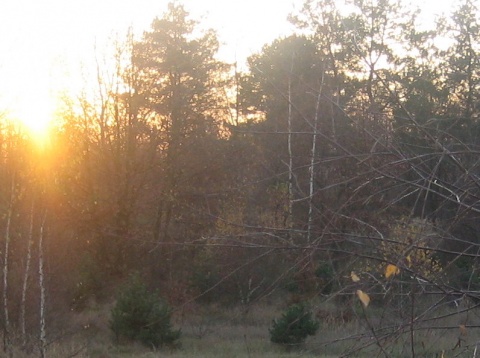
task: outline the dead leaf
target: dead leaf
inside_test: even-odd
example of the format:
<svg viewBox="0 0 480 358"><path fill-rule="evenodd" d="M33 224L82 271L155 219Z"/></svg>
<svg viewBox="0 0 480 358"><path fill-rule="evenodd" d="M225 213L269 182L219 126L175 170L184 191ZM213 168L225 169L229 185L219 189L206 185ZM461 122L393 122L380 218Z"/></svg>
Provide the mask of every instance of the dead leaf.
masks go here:
<svg viewBox="0 0 480 358"><path fill-rule="evenodd" d="M460 335L463 336L467 336L467 329L465 325L461 324L460 326L459 324Z"/></svg>
<svg viewBox="0 0 480 358"><path fill-rule="evenodd" d="M366 306L367 308L370 302L370 297L365 293L361 290L357 290L356 293L358 297L366 309Z"/></svg>
<svg viewBox="0 0 480 358"><path fill-rule="evenodd" d="M359 282L360 280L359 276L353 271L351 273L351 278L353 282Z"/></svg>
<svg viewBox="0 0 480 358"><path fill-rule="evenodd" d="M393 275L393 276L398 274L400 273L400 269L397 266L392 264L388 264L385 270L385 276L387 279Z"/></svg>

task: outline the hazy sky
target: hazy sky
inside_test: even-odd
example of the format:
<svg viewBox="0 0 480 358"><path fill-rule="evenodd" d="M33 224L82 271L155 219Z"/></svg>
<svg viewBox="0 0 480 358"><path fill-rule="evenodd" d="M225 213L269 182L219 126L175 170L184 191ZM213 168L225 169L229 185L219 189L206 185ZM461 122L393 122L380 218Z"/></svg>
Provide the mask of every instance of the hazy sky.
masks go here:
<svg viewBox="0 0 480 358"><path fill-rule="evenodd" d="M31 66L43 68L48 64L57 66L61 63L76 66L82 61L91 61L95 42L101 49L109 38L116 36L123 37L130 25L137 34L147 29L154 17L161 16L166 7L168 0L2 0L0 7L0 45L4 55L0 60L0 70L8 68L8 72L28 71ZM228 1L210 0L184 0L182 2L193 18L199 20L203 26L216 29L221 42L227 45L220 53L225 60L231 61L235 60L235 54L242 59L250 52L260 50L262 44L270 41L278 36L288 34L291 28L286 20L287 15L295 8L294 3L301 4L302 0L232 0Z"/></svg>
<svg viewBox="0 0 480 358"><path fill-rule="evenodd" d="M101 53L115 37L123 40L130 26L137 35L148 29L153 19L163 13L169 0L0 0L0 110L8 106L17 116L33 116L37 113L49 111L52 106L52 93L60 89L77 90L82 86L83 78L94 62L96 54ZM291 27L285 18L289 13L301 4L303 0L186 0L180 1L190 13L192 18L200 21L203 27L217 29L219 40L223 45L219 54L223 60L232 62L236 59L243 61L248 54L260 50L263 44L269 42L279 36L290 33Z"/></svg>
<svg viewBox="0 0 480 358"><path fill-rule="evenodd" d="M152 20L163 13L169 0L0 0L0 108L11 107L17 111L46 111L50 97L50 92L63 88L76 88L81 81L81 75L93 62L95 57L94 48L97 43L97 52L102 52L113 36L123 39L130 25L137 34L149 29ZM220 54L222 59L231 62L237 60L242 61L251 53L259 51L263 45L280 36L289 34L293 29L286 19L288 14L301 8L304 0L184 0L179 2L184 4L191 17L200 21L203 26L216 29L222 46ZM430 4L432 9L437 10L442 3L447 4L451 1L425 0L421 4ZM337 0L343 4L346 0Z"/></svg>

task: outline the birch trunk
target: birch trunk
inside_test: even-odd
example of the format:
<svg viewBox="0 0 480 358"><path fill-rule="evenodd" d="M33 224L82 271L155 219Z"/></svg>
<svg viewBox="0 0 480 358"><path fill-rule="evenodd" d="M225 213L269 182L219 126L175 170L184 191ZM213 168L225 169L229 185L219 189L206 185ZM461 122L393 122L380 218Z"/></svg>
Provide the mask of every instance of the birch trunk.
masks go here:
<svg viewBox="0 0 480 358"><path fill-rule="evenodd" d="M10 358L12 355L12 349L10 339L10 324L9 317L8 294L9 287L8 284L9 254L10 238L10 230L13 207L13 203L15 194L15 178L12 174L11 195L7 214L7 218L5 236L4 254L3 277L3 302L4 324L4 334L3 339L4 347L4 351Z"/></svg>
<svg viewBox="0 0 480 358"><path fill-rule="evenodd" d="M313 126L313 131L311 152L311 156L309 170L309 205L308 216L307 239L307 243L310 244L311 242L312 231L314 206L313 205L313 198L315 187L314 185L315 173L316 143L317 139L318 122L319 110L321 95L321 89L317 97L315 114Z"/></svg>
<svg viewBox="0 0 480 358"><path fill-rule="evenodd" d="M307 239L307 243L310 244L311 242L313 219L313 213L314 209L313 202L313 198L315 187L314 185L315 173L316 144L318 135L318 127L320 104L321 98L323 90L324 78L324 72L323 72L319 91L317 97L313 127L313 131L311 153L311 157L309 169L309 205L308 216Z"/></svg>
<svg viewBox="0 0 480 358"><path fill-rule="evenodd" d="M40 334L39 338L40 342L40 358L46 358L46 348L47 344L46 339L46 323L45 318L46 306L46 294L44 276L44 261L43 240L44 240L45 214L40 228L40 232L38 244L38 267L39 275L40 297Z"/></svg>
<svg viewBox="0 0 480 358"><path fill-rule="evenodd" d="M292 110L293 108L292 103L292 99L291 78L293 74L294 54L292 54L291 68L288 80L288 107L287 130L287 134L288 162L288 210L287 227L291 229L293 218L292 219L293 212L293 199L294 201L293 192L293 162L292 139Z"/></svg>
<svg viewBox="0 0 480 358"><path fill-rule="evenodd" d="M30 223L28 240L26 258L25 269L24 273L23 282L21 302L20 323L22 338L22 346L25 347L27 342L25 317L26 313L26 302L28 283L30 273L31 257L33 241L33 233L34 211L34 201L32 200L31 210L30 217Z"/></svg>

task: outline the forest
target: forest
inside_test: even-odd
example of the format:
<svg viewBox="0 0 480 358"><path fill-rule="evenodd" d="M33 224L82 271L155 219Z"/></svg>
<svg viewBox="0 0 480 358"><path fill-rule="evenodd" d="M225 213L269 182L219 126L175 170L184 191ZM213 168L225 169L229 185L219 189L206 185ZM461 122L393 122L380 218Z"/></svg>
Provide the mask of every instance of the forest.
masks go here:
<svg viewBox="0 0 480 358"><path fill-rule="evenodd" d="M203 30L184 6L174 1L139 38L128 34L111 55L112 67L98 66L98 82L87 92L63 100L46 143L38 144L7 113L0 117L0 323L3 353L7 357L300 357L366 357L476 357L478 347L480 286L480 11L476 0L460 0L452 13L426 24L419 9L395 0L353 0L349 7L340 7L335 0L305 0L302 9L289 17L298 30L294 35L277 39L249 57L246 65L223 63L217 56L220 45L215 31Z"/></svg>

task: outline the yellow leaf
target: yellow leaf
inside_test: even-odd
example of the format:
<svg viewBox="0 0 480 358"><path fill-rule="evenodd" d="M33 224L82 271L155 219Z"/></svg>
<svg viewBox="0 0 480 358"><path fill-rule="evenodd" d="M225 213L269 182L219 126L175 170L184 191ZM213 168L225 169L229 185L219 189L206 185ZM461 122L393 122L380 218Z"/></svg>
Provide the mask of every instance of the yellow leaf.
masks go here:
<svg viewBox="0 0 480 358"><path fill-rule="evenodd" d="M388 264L385 270L385 276L387 279L393 275L396 275L400 273L400 269L395 265L391 264Z"/></svg>
<svg viewBox="0 0 480 358"><path fill-rule="evenodd" d="M462 336L467 336L467 330L465 325L461 324L460 326L459 324L460 334Z"/></svg>
<svg viewBox="0 0 480 358"><path fill-rule="evenodd" d="M370 297L365 293L361 290L357 290L356 293L358 297L366 309L366 306L367 308L370 302Z"/></svg>
<svg viewBox="0 0 480 358"><path fill-rule="evenodd" d="M409 254L406 258L407 263L410 268L412 264L412 261L410 256Z"/></svg>
<svg viewBox="0 0 480 358"><path fill-rule="evenodd" d="M353 282L359 282L360 280L359 276L353 271L351 273L351 278Z"/></svg>

